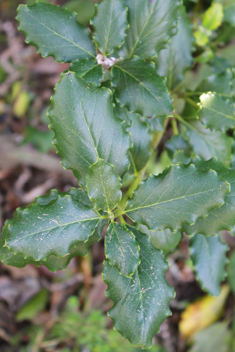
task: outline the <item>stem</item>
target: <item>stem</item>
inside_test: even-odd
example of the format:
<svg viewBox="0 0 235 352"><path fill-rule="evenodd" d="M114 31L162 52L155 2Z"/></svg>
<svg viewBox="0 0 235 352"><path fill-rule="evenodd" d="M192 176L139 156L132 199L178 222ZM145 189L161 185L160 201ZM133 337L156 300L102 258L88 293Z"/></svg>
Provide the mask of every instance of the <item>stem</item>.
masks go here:
<svg viewBox="0 0 235 352"><path fill-rule="evenodd" d="M177 122L173 117L172 121L171 119L172 127L174 135L178 135L179 133L177 123Z"/></svg>
<svg viewBox="0 0 235 352"><path fill-rule="evenodd" d="M186 96L183 98L191 105L197 108L199 107L198 104L199 103L197 103L192 99Z"/></svg>
<svg viewBox="0 0 235 352"><path fill-rule="evenodd" d="M118 205L117 205L119 210L122 211L124 210L128 201L131 197L134 191L135 191L142 179L142 174L138 173L136 177L134 179L128 190Z"/></svg>

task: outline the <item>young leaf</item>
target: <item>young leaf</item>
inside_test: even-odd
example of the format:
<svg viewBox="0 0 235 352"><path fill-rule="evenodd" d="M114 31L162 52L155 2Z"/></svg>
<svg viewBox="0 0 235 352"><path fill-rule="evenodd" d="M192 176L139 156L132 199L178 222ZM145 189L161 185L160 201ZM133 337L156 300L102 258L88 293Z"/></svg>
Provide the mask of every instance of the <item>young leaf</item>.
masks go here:
<svg viewBox="0 0 235 352"><path fill-rule="evenodd" d="M117 62L112 68L112 73L113 79L112 83L115 88L115 95L121 106L125 106L129 111L138 113L143 116L160 117L171 115L173 110L172 101L168 93L164 78L159 76L156 71L154 64L150 64L136 57L130 60L122 60Z"/></svg>
<svg viewBox="0 0 235 352"><path fill-rule="evenodd" d="M107 163L100 159L96 163L91 166L90 167L86 178L87 182L87 186L88 194L94 206L98 211L102 210L109 213L113 210L117 203L121 200L122 196L121 187L121 181L119 177L113 172L113 166Z"/></svg>
<svg viewBox="0 0 235 352"><path fill-rule="evenodd" d="M199 121L193 121L187 124L187 130L186 135L196 155L200 156L203 160L208 160L215 156L223 163L228 166L231 160L231 150L233 139L229 137L224 133L220 132L213 132L209 129L205 128Z"/></svg>
<svg viewBox="0 0 235 352"><path fill-rule="evenodd" d="M145 225L151 230L164 230L168 228L173 231L177 230L184 223L193 224L199 217L206 216L209 211L220 206L224 203L224 198L229 190L228 184L218 177L216 172L211 170L206 173L198 171L194 165L186 166L173 166L167 169L161 174L157 176L150 176L147 180L142 182L138 188L134 193L133 199L129 201L125 210L126 215L136 222Z"/></svg>
<svg viewBox="0 0 235 352"><path fill-rule="evenodd" d="M232 25L233 26L235 26L235 5L234 0L215 0L216 3L221 3L223 5L224 17L224 21Z"/></svg>
<svg viewBox="0 0 235 352"><path fill-rule="evenodd" d="M138 114L131 113L126 109L121 107L117 103L115 110L115 115L118 116L121 120L125 120L127 126L126 131L130 133L130 137L132 145L129 152L130 154L130 160L132 164L133 168L132 172L138 172L143 169L147 162L150 156L150 148L152 137L151 139L150 129L147 123L140 120L141 116Z"/></svg>
<svg viewBox="0 0 235 352"><path fill-rule="evenodd" d="M92 207L85 206L77 201L76 193L80 193L80 189L71 193L58 194L57 199L50 202L46 205L41 205L37 202L23 210L19 210L15 217L6 224L7 235L5 239L5 245L15 253L21 255L25 258L29 258L36 261L45 260L52 255L59 257L69 255L70 247L75 247L80 242L87 242L94 232L100 220L100 216L94 211Z"/></svg>
<svg viewBox="0 0 235 352"><path fill-rule="evenodd" d="M62 157L62 163L65 168L71 169L81 185L85 187L86 177L90 166L96 162L98 158L113 165L114 171L117 175L122 176L127 170L129 165L128 156L128 150L130 146L129 134L124 131L121 121L114 115L110 90L103 88L98 88L91 84L87 84L73 73L68 72L68 74L63 74L61 80L56 87L55 93L52 99L52 106L48 114L51 121L50 127L55 133L54 143Z"/></svg>
<svg viewBox="0 0 235 352"><path fill-rule="evenodd" d="M174 296L174 291L167 283L165 277L165 273L168 266L159 250L155 249L152 245L148 236L144 234L132 227L128 226L128 229L136 236L136 240L140 248L140 263L137 269L131 278L121 275L117 269L106 260L104 264L103 279L108 286L107 295L115 303L109 312L110 317L114 322L114 328L118 331L133 344L147 348L151 347L153 335L157 332L161 324L171 313L169 309L169 302Z"/></svg>
<svg viewBox="0 0 235 352"><path fill-rule="evenodd" d="M118 269L119 272L124 275L129 277L135 272L139 263L139 248L134 235L125 226L121 225L120 226L117 222L113 222L109 225L105 239L105 251L106 257L111 265Z"/></svg>
<svg viewBox="0 0 235 352"><path fill-rule="evenodd" d="M163 253L167 253L178 245L182 237L182 236L180 232L170 232L172 231L168 229L161 231L150 231L146 226L142 225L138 226L142 232L150 236L151 242L154 247L163 251Z"/></svg>
<svg viewBox="0 0 235 352"><path fill-rule="evenodd" d="M19 30L26 36L26 43L36 46L38 53L45 57L52 55L55 61L64 62L71 62L77 59L91 58L95 58L95 47L90 37L89 30L77 23L76 14L54 5L38 2L32 6L20 5L18 9L17 19L19 23Z"/></svg>
<svg viewBox="0 0 235 352"><path fill-rule="evenodd" d="M190 239L190 255L192 259L196 273L197 278L201 285L201 287L211 295L215 296L219 295L221 290L220 287L221 282L225 279L226 274L225 270L225 266L228 261L226 257L226 253L228 249L227 245L220 241L219 235L216 236L206 237L200 234L198 234Z"/></svg>
<svg viewBox="0 0 235 352"><path fill-rule="evenodd" d="M203 17L203 23L204 28L211 30L215 30L222 24L223 16L223 8L221 4L217 3L213 3L205 13Z"/></svg>
<svg viewBox="0 0 235 352"><path fill-rule="evenodd" d="M97 6L97 14L91 22L94 28L93 36L98 45L100 51L106 56L110 55L114 50L116 48L120 47L124 40L125 35L125 31L128 27L127 16L127 8L123 4L122 0L104 0L99 4Z"/></svg>
<svg viewBox="0 0 235 352"><path fill-rule="evenodd" d="M235 206L235 170L229 170L221 163L215 158L208 161L203 161L198 158L194 158L193 162L197 168L201 171L205 172L211 169L215 170L220 177L226 180L231 185L231 189L229 193L225 198L224 203L221 207L213 210L209 213L208 217L198 219L195 224L191 226L185 225L183 226L182 231L186 232L189 235L202 234L206 236L210 236L215 234L220 231L225 230L229 231L234 228L235 224L234 212Z"/></svg>
<svg viewBox="0 0 235 352"><path fill-rule="evenodd" d="M130 25L127 31L127 35L125 38L125 42L123 46L120 50L120 56L124 58L131 58L135 55L140 57L142 59L150 59L156 55L164 46L175 33L175 28L177 24L177 12L181 2L178 0L152 0L148 1L138 0L124 0L124 4L128 7L128 21Z"/></svg>
<svg viewBox="0 0 235 352"><path fill-rule="evenodd" d="M167 77L167 85L169 90L174 89L184 78L184 74L185 70L191 66L193 62L193 58L191 54L193 47L194 38L192 34L192 27L187 17L184 6L182 6L180 10L180 17L178 25L178 31L176 35L172 38L166 49L163 49L159 54L158 58L157 71L159 75Z"/></svg>
<svg viewBox="0 0 235 352"><path fill-rule="evenodd" d="M70 71L71 71L75 72L78 77L82 78L88 83L93 83L97 86L99 86L100 85L103 78L103 69L102 65L97 64L97 61L94 59L89 59L88 58L81 60L77 60L70 65Z"/></svg>

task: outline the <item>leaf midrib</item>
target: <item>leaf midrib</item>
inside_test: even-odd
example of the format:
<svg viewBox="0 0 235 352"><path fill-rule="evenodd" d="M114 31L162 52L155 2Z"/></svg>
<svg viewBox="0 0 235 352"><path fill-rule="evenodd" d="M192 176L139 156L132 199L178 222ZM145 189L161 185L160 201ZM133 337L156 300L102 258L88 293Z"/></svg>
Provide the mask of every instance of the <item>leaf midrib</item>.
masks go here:
<svg viewBox="0 0 235 352"><path fill-rule="evenodd" d="M140 209L147 208L151 208L151 207L167 203L186 198L188 197L188 198L193 196L201 194L205 194L209 192L214 192L214 190L223 189L221 188L217 188L215 189L211 189L208 191L195 193L188 196L184 196L168 200L161 202L143 206L130 209L124 210L122 214L123 214L134 211ZM222 204L224 204L223 202Z"/></svg>
<svg viewBox="0 0 235 352"><path fill-rule="evenodd" d="M36 18L29 12L29 16L31 16L33 20L34 20L44 27L48 30L52 32L53 34L58 36L72 44L77 47L81 50L82 50L94 58L95 58L95 56L85 49L80 46L76 43L63 36L58 33L54 31L50 28L45 25L45 24L41 22Z"/></svg>

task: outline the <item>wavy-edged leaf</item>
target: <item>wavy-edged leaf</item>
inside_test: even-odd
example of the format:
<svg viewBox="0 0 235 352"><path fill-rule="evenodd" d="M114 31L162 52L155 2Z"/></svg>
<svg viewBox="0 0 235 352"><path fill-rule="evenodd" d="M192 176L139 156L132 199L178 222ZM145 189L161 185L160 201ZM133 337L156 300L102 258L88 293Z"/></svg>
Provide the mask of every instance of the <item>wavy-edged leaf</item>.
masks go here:
<svg viewBox="0 0 235 352"><path fill-rule="evenodd" d="M110 55L114 50L116 48L120 47L124 41L125 33L128 26L127 17L127 9L123 4L122 0L104 0L99 4L97 6L97 13L91 22L94 28L94 34L93 32L94 39L98 45L100 51L106 56Z"/></svg>
<svg viewBox="0 0 235 352"><path fill-rule="evenodd" d="M208 161L203 161L198 158L194 158L193 162L197 168L201 171L205 172L211 169L215 170L219 176L227 181L231 185L231 189L229 193L225 196L224 204L220 208L212 210L209 214L209 216L205 218L198 219L194 225L190 226L184 225L182 230L189 235L202 234L206 236L210 236L215 234L220 231L225 230L229 231L233 229L235 225L235 219L234 215L235 209L235 170L231 170L227 169L224 165L215 158Z"/></svg>
<svg viewBox="0 0 235 352"><path fill-rule="evenodd" d="M125 42L123 46L120 50L120 56L124 58L130 58L136 55L143 59L150 59L158 53L175 33L175 28L177 24L177 15L178 9L181 3L179 0L153 0L149 1L137 0L124 0L124 4L128 7L128 21L130 25L127 31L127 34L125 38Z"/></svg>
<svg viewBox="0 0 235 352"><path fill-rule="evenodd" d="M9 236L7 227L3 228L6 230L2 234L0 245L0 259L2 263L20 268L24 267L28 264L33 264L39 267L39 266L43 265L47 267L47 269L53 272L57 272L59 270L65 270L72 258L79 256L86 256L89 248L94 242L98 242L101 238L101 234L104 227L108 222L108 220L101 220L95 230L92 236L88 240L87 242L80 242L74 247L70 248L68 255L63 257L58 257L51 255L45 260L38 261L31 258L24 258L21 254L16 254L9 249L8 247L4 247L5 242L5 238Z"/></svg>
<svg viewBox="0 0 235 352"><path fill-rule="evenodd" d="M163 253L167 253L178 245L182 237L181 233L179 232L172 232L172 231L168 229L161 231L150 231L146 226L142 225L138 226L142 232L150 236L151 242L154 247L163 251Z"/></svg>
<svg viewBox="0 0 235 352"><path fill-rule="evenodd" d="M89 167L96 162L98 158L113 165L114 171L117 175L122 176L127 170L129 165L128 154L128 150L130 146L129 134L124 131L121 121L114 115L110 89L102 88L97 88L92 84L88 84L74 73L70 72L63 75L56 87L55 93L52 99L52 106L48 114L51 121L50 128L54 131L55 135L54 143L62 158L62 163L65 168L71 169L81 185L85 186L85 180Z"/></svg>
<svg viewBox="0 0 235 352"><path fill-rule="evenodd" d="M125 125L128 126L126 129L130 134L130 138L132 143L129 153L130 153L130 159L133 170L129 170L134 172L138 172L143 169L147 162L151 154L150 150L151 140L152 140L150 132L150 128L146 122L140 120L141 118L140 114L131 113L126 109L121 107L117 103L115 110L115 115L122 119L126 121Z"/></svg>
<svg viewBox="0 0 235 352"><path fill-rule="evenodd" d="M165 78L158 75L154 64L150 64L136 57L130 60L122 60L117 62L112 68L112 73L113 79L112 84L115 88L115 95L121 106L125 106L130 112L138 113L145 117L149 116L154 117L162 117L171 115L173 110L172 102L165 83Z"/></svg>
<svg viewBox="0 0 235 352"><path fill-rule="evenodd" d="M167 169L161 174L157 176L150 176L147 180L142 182L138 188L134 193L133 198L129 201L125 210L126 215L136 222L145 225L151 230L163 230L167 228L174 231L181 227L183 223L193 224L198 218L207 216L209 211L220 206L224 203L224 198L229 190L228 184L219 177L215 171L211 170L205 173L197 170L193 164L189 166L173 166Z"/></svg>
<svg viewBox="0 0 235 352"><path fill-rule="evenodd" d="M139 262L139 247L137 242L133 233L128 230L126 226L120 225L116 222L112 222L109 226L106 234L105 241L105 251L106 257L111 265L118 269L119 272L124 275L129 277L135 272L138 266Z"/></svg>
<svg viewBox="0 0 235 352"><path fill-rule="evenodd" d="M215 296L219 295L221 290L220 286L221 282L225 279L226 274L225 270L225 266L228 261L226 255L228 249L227 245L220 241L219 235L216 236L206 237L201 234L197 234L197 235L190 239L190 255L193 262L197 278L200 283L201 287L211 295Z"/></svg>
<svg viewBox="0 0 235 352"><path fill-rule="evenodd" d="M15 253L21 255L25 258L29 258L36 261L45 260L50 256L63 257L70 254L70 247L75 247L80 242L87 242L94 233L100 221L100 215L94 211L92 207L85 205L77 200L82 191L78 189L70 193L58 194L57 199L51 201L45 205L41 205L37 202L24 210L19 209L14 217L6 225L7 235L5 239L5 245Z"/></svg>
<svg viewBox="0 0 235 352"><path fill-rule="evenodd" d="M121 199L122 198L121 185L121 180L113 171L113 166L99 159L96 163L90 166L87 176L86 181L87 179L86 187L87 185L88 194L94 206L98 211L101 210L110 213Z"/></svg>
<svg viewBox="0 0 235 352"><path fill-rule="evenodd" d="M55 5L38 2L32 6L22 5L18 7L18 13L16 18L19 23L19 30L26 36L26 43L36 46L38 53L45 57L52 56L56 61L63 62L71 62L77 59L91 58L95 58L95 47L90 37L89 30L79 24L76 19L76 14L72 13Z"/></svg>
<svg viewBox="0 0 235 352"><path fill-rule="evenodd" d="M110 317L114 322L114 328L118 331L133 344L147 348L151 347L153 335L157 332L161 324L171 313L169 309L169 302L174 296L173 288L169 286L165 279L165 275L168 265L163 258L161 252L153 247L148 236L144 234L132 227L128 226L128 228L135 236L140 248L140 263L135 273L129 278L119 273L119 271L106 260L104 264L103 279L108 286L107 295L115 303L109 312Z"/></svg>
<svg viewBox="0 0 235 352"><path fill-rule="evenodd" d="M88 58L81 60L77 60L70 65L70 71L74 71L78 77L82 78L88 83L93 83L97 86L99 86L100 85L103 78L103 69L102 65L99 65L95 59L89 59Z"/></svg>
<svg viewBox="0 0 235 352"><path fill-rule="evenodd" d="M205 79L202 82L197 88L197 93L202 94L206 92L212 92L220 94L222 96L229 98L231 95L231 83L233 76L231 69L227 69L226 71L220 74L213 74L209 76Z"/></svg>
<svg viewBox="0 0 235 352"><path fill-rule="evenodd" d="M157 71L159 75L167 77L167 85L169 90L174 89L184 78L184 74L185 70L191 66L193 62L192 54L194 38L192 32L192 27L187 17L184 6L182 6L180 10L180 17L178 25L178 31L176 35L172 38L166 49L163 49L159 54L158 58Z"/></svg>
<svg viewBox="0 0 235 352"><path fill-rule="evenodd" d="M223 9L222 5L217 3L213 3L207 10L204 14L203 17L203 21L202 23L203 27L209 30L216 30L222 23L223 18L224 14L223 13Z"/></svg>
<svg viewBox="0 0 235 352"><path fill-rule="evenodd" d="M224 132L230 128L234 128L235 122L235 112L231 103L229 100L225 101L222 97L215 93L208 93L200 96L200 102L201 110L199 111L198 116L202 123L213 131L220 131Z"/></svg>
<svg viewBox="0 0 235 352"><path fill-rule="evenodd" d="M217 157L219 161L223 162L224 164L228 166L231 160L232 155L231 151L233 139L225 134L219 131L213 132L198 121L192 121L187 124L187 128L186 135L190 144L192 147L196 155L200 156L204 160L208 160L214 157Z"/></svg>

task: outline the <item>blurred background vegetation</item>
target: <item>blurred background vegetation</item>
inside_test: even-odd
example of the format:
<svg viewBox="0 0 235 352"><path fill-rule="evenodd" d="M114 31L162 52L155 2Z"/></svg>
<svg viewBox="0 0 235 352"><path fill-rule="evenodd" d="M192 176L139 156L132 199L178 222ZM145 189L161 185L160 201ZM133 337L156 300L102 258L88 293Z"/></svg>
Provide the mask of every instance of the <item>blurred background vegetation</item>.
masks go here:
<svg viewBox="0 0 235 352"><path fill-rule="evenodd" d="M44 266L39 268L29 265L22 269L18 269L0 264L0 352L96 352L141 351L133 347L116 332L112 330L112 321L105 315L112 304L105 296L106 285L102 282L102 263L104 258L103 241L93 244L89 255L84 258L74 258L66 270L51 274ZM0 0L0 224L1 228L5 220L11 217L17 207L26 205L33 201L35 197L46 193L53 187L62 192L77 186L76 180L70 171L63 170L52 143L53 133L48 128L47 112L54 86L59 80L60 74L70 66L57 63L51 58L41 58L36 52L35 48L25 44L23 35L18 31L15 19L17 6L21 3L33 4L35 0ZM166 257L170 264L166 279L176 289L176 297L171 303L172 316L163 323L160 331L154 338L153 352L235 352L235 329L234 306L235 284L235 238L225 231L220 235L230 246L230 263L227 267L228 279L223 284L222 294L218 297L210 297L203 292L196 281L188 253L189 242L186 237L179 243L175 251L166 253ZM235 27L227 23L223 23L216 33L217 41L222 44L219 50L223 51L224 58L235 64ZM76 11L78 22L87 25L95 12L95 1L91 0L48 1L66 7L72 11ZM211 4L211 0L183 0L194 27L194 33L199 32L202 15ZM201 35L195 35L197 61L205 68L198 70L197 63L192 69L190 79L201 79L205 75L207 62L211 59L209 46L200 43ZM162 171L171 161L165 153L158 158L157 172ZM167 129L168 139L173 131Z"/></svg>

